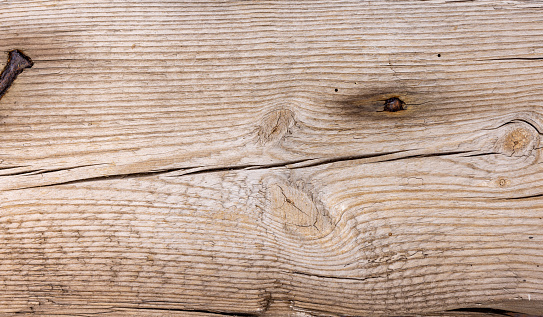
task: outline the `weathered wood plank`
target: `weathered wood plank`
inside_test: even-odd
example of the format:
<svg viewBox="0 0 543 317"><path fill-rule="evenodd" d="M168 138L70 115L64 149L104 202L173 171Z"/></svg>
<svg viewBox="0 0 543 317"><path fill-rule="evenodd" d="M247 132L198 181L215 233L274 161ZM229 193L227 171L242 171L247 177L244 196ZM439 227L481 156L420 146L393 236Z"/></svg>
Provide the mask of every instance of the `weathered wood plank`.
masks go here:
<svg viewBox="0 0 543 317"><path fill-rule="evenodd" d="M91 302L130 306L163 305L167 307L251 312L264 310L271 300L292 301L294 306L308 310L338 312L346 314L389 313L467 307L488 301L539 297L540 251L541 201L537 199L506 199L470 196L469 185L455 187L438 181L445 171L455 171L458 184L477 181L478 177L452 160L432 157L363 164L339 163L299 169L282 168L208 173L178 177L168 176L92 182L5 192L2 196L5 226L2 249L9 251L10 271L27 273L11 277L9 297L14 306L13 295L19 288L22 306L27 302L26 294L38 301L44 291L56 301L70 303L81 298ZM426 183L401 185L402 179L391 174L424 175ZM31 283L35 290L20 289L26 283ZM485 190L499 195L496 185ZM440 186L449 189L436 194ZM435 169L421 170L420 165Z"/></svg>
<svg viewBox="0 0 543 317"><path fill-rule="evenodd" d="M490 308L535 314L543 311L543 190L540 136L543 131L543 2L353 1L234 1L216 2L98 1L12 1L0 4L0 49L23 49L36 65L21 75L0 102L0 191L1 312L29 314L182 315L206 316L240 314L271 316L399 315L476 316L484 313L452 311L461 308ZM395 96L405 101L406 111L382 112L384 100Z"/></svg>

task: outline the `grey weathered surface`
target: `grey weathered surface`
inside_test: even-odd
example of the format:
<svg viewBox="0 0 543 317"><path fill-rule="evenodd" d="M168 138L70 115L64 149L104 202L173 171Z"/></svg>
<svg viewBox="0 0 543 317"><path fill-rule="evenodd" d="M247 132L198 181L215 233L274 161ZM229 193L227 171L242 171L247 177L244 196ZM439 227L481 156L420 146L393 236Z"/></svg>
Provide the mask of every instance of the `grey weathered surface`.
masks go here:
<svg viewBox="0 0 543 317"><path fill-rule="evenodd" d="M543 311L543 190L540 136L543 129L543 3L539 1L299 1L163 2L159 1L16 1L0 2L0 50L21 49L34 60L35 66L21 75L0 102L0 312L7 314L57 315L212 316L237 313L270 316L400 315L457 316L491 316L490 308L535 314ZM397 96L406 103L406 110L392 113L382 111L384 99Z"/></svg>

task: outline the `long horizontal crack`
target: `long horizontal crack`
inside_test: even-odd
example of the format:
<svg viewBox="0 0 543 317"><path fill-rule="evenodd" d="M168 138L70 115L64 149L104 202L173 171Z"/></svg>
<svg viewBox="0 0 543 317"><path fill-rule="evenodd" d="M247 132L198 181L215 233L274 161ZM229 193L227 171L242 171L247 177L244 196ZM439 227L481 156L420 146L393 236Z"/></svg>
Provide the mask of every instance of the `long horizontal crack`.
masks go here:
<svg viewBox="0 0 543 317"><path fill-rule="evenodd" d="M180 172L176 175L171 175L176 177L192 175L228 171L249 170L268 169L282 167L293 169L307 168L311 167L340 162L353 161L381 157L385 157L414 150L397 151L371 154L367 154L321 159L307 159L260 165L252 164L206 168L202 166L174 168L132 173L107 175L70 180L62 182L11 189L15 190L75 184L87 182L131 178L138 178ZM437 157L471 153L475 151L453 151L449 152L432 153L408 155L399 157L386 158L368 163L377 163L395 161L407 159L431 157ZM57 169L59 171L72 169L77 167ZM49 173L55 170L48 170L41 173ZM82 167L93 165L83 165Z"/></svg>
<svg viewBox="0 0 543 317"><path fill-rule="evenodd" d="M477 157L481 156L496 155L503 155L503 153L495 152L486 152L482 153L478 153L465 155L462 157Z"/></svg>
<svg viewBox="0 0 543 317"><path fill-rule="evenodd" d="M13 169L20 168L28 167L28 165L23 165L25 166L14 166L0 167L0 171L3 170Z"/></svg>
<svg viewBox="0 0 543 317"><path fill-rule="evenodd" d="M543 194L533 194L535 195L530 195L514 197L499 198L499 200L514 200L527 199L543 197Z"/></svg>
<svg viewBox="0 0 543 317"><path fill-rule="evenodd" d="M156 170L145 172L140 172L120 174L116 174L93 177L85 178L49 184L19 188L13 190L36 188L74 184L87 182L131 178L138 178L159 175L182 171L188 171L175 176L181 176L198 174L224 171L245 170L268 168L281 167L302 162L308 160L298 160L295 161L264 165L243 165L222 167L206 168L200 166L190 167L176 168ZM66 168L62 170L68 170L73 168Z"/></svg>
<svg viewBox="0 0 543 317"><path fill-rule="evenodd" d="M156 170L158 171L141 172L121 174L116 174L85 178L73 180L42 185L32 186L13 189L14 190L26 189L48 187L62 185L66 185L73 184L96 181L111 180L117 179L136 178L144 177L162 174L174 172L187 169L188 168L172 168L174 169Z"/></svg>
<svg viewBox="0 0 543 317"><path fill-rule="evenodd" d="M107 165L107 163L100 163L96 164L91 164L75 166L53 169L44 169L30 170L5 174L0 175L1 176L24 176L35 175L44 174L62 171L71 170L79 168L80 168L103 165Z"/></svg>
<svg viewBox="0 0 543 317"><path fill-rule="evenodd" d="M168 311L173 312L202 313L220 316L228 316L251 317L256 317L261 315L257 313L236 312L224 311L207 310L197 309L191 309L169 308L160 307L138 306L131 307L129 306L117 306L114 308L125 309L143 310L150 311Z"/></svg>
<svg viewBox="0 0 543 317"><path fill-rule="evenodd" d="M361 277L350 277L332 276L316 274L309 273L297 271L283 271L283 273L299 275L307 276L312 277L316 277L326 279L348 280L359 281L365 281L369 279L379 278L383 278L385 276L378 275L380 276L371 276L363 278Z"/></svg>
<svg viewBox="0 0 543 317"><path fill-rule="evenodd" d="M543 60L543 57L507 57L503 58L497 58L481 59L478 61L513 61L517 60L522 61L532 61Z"/></svg>
<svg viewBox="0 0 543 317"><path fill-rule="evenodd" d="M404 152L406 151L395 151L393 152L388 152L372 154L367 154L352 156L348 156L332 158L318 159L307 159L283 162L279 163L259 165L243 165L209 168L202 168L196 171L188 171L175 176L184 176L191 175L214 172L245 170L250 170L267 169L280 167L284 167L292 169L307 168L322 165L345 161L349 161L384 156Z"/></svg>
<svg viewBox="0 0 543 317"><path fill-rule="evenodd" d="M449 312L460 312L475 313L490 314L499 316L503 316L526 317L543 317L543 315L530 315L522 313L492 308L487 308L481 307L483 308L475 307L477 308L469 307L467 308L461 308L449 310L446 311Z"/></svg>
<svg viewBox="0 0 543 317"><path fill-rule="evenodd" d="M473 153L473 151L453 151L451 152L434 153L424 154L419 154L401 157L388 159L386 160L378 161L378 163L385 162L395 161L400 160L415 158L437 157L443 156L456 155L460 154Z"/></svg>
<svg viewBox="0 0 543 317"><path fill-rule="evenodd" d="M252 164L231 166L217 167L206 168L202 167L196 168L186 168L181 170L186 170L188 171L174 176L183 176L207 173L229 171L246 170L250 170L267 169L281 167L289 167L289 165L299 164L303 162L310 161L308 158L303 160L299 160L270 164L258 165Z"/></svg>
<svg viewBox="0 0 543 317"><path fill-rule="evenodd" d="M332 158L318 159L306 160L303 162L309 162L306 164L300 164L296 166L293 166L293 168L305 168L334 163L338 162L358 160L377 157L385 156L399 153L403 152L407 152L409 150L404 150L400 151L386 152L381 153L347 156Z"/></svg>

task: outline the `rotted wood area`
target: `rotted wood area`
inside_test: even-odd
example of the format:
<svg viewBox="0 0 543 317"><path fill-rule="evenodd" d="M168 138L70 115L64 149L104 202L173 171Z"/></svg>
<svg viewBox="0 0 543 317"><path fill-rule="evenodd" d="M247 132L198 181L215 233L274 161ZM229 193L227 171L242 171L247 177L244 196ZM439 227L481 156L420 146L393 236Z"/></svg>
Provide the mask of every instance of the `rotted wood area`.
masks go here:
<svg viewBox="0 0 543 317"><path fill-rule="evenodd" d="M3 316L532 316L543 315L543 175L540 138L543 131L543 3L539 1L201 1L1 1L0 5L0 46L5 64L8 51L19 49L35 63L18 76L0 101L0 311Z"/></svg>

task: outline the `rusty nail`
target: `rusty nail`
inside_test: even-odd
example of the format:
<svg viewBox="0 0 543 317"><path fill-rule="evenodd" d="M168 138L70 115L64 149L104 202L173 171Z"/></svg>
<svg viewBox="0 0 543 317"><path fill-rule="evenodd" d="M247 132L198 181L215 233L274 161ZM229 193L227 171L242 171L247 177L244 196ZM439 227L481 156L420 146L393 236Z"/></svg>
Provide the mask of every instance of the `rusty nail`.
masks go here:
<svg viewBox="0 0 543 317"><path fill-rule="evenodd" d="M24 69L33 67L33 63L31 59L20 51L18 50L9 51L8 60L5 67L0 75L0 99L1 99L18 75L23 72Z"/></svg>

